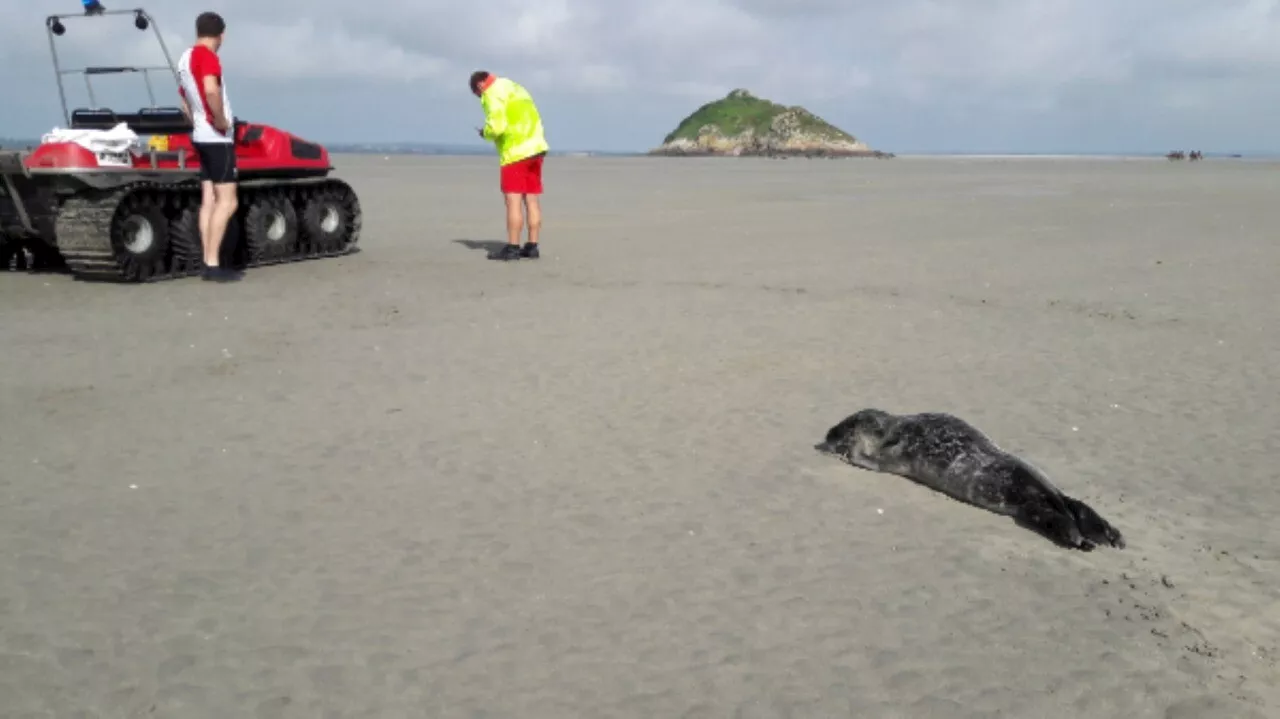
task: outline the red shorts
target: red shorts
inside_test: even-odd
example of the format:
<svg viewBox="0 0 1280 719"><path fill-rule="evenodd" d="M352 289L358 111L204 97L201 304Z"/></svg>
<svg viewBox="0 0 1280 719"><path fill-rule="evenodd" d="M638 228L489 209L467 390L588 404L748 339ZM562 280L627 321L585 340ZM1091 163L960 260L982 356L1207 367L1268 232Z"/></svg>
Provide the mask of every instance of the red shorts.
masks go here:
<svg viewBox="0 0 1280 719"><path fill-rule="evenodd" d="M543 190L542 179L542 173L544 154L540 154L505 165L500 168L500 185L502 193L529 194L542 194Z"/></svg>

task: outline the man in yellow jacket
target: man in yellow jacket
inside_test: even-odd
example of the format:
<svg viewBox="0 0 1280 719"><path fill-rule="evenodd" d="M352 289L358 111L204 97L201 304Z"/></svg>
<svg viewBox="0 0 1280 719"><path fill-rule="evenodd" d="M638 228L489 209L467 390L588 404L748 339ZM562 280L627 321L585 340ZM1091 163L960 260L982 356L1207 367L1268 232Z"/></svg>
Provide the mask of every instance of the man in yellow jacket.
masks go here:
<svg viewBox="0 0 1280 719"><path fill-rule="evenodd" d="M508 243L503 249L488 255L492 260L512 260L522 258L536 259L539 255L538 247L541 219L539 196L543 193L542 178L543 162L548 149L539 112L530 94L518 83L482 70L473 73L470 78L470 89L480 100L485 116L485 125L477 131L483 139L493 142L498 152L500 168L500 188L505 200L507 221ZM526 212L529 226L528 243L521 247L520 238Z"/></svg>

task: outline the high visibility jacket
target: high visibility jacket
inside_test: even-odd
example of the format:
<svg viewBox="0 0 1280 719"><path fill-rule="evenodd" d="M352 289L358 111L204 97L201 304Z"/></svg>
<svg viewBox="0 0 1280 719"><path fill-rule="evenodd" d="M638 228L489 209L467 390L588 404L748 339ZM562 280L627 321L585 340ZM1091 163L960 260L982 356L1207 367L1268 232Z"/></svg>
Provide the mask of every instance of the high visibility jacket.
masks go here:
<svg viewBox="0 0 1280 719"><path fill-rule="evenodd" d="M484 139L494 142L498 152L500 165L507 165L549 150L538 110L530 94L519 84L509 79L498 77L482 93L480 99L486 118L483 134Z"/></svg>

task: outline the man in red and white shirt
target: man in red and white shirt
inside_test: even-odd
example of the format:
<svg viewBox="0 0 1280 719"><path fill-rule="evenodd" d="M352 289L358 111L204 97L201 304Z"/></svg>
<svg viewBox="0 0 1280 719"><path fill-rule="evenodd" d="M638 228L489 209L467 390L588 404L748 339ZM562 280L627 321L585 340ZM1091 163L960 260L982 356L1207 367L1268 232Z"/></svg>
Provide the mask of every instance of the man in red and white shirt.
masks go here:
<svg viewBox="0 0 1280 719"><path fill-rule="evenodd" d="M220 248L228 223L237 210L236 161L234 139L233 115L218 54L223 41L225 22L216 12L204 12L196 20L197 43L183 53L178 63L179 88L183 109L193 124L191 139L199 160L202 189L202 199L199 218L205 268L204 278L212 280L238 279L238 274L219 266Z"/></svg>

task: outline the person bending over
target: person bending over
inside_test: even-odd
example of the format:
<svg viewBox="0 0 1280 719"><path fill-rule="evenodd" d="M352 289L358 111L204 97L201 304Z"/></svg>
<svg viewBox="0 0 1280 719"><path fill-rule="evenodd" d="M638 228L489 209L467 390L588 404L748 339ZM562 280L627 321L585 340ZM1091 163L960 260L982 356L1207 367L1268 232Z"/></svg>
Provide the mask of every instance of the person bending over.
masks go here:
<svg viewBox="0 0 1280 719"><path fill-rule="evenodd" d="M490 259L507 260L539 257L538 245L542 219L539 198L543 192L542 173L544 159L548 149L539 112L529 92L513 80L496 76L483 70L472 73L469 83L472 93L479 97L485 116L485 126L477 129L480 137L494 143L498 154L500 169L500 189L504 196L508 242L502 249L489 255ZM521 248L520 237L526 213L528 224L528 242Z"/></svg>

